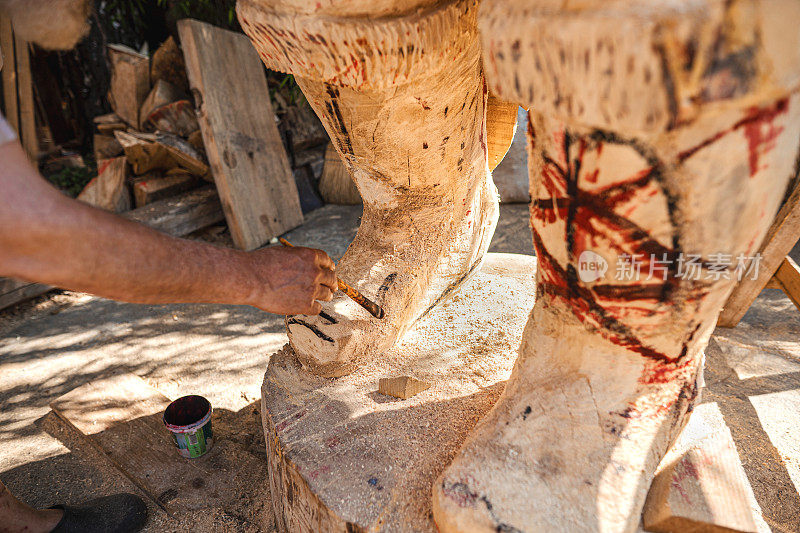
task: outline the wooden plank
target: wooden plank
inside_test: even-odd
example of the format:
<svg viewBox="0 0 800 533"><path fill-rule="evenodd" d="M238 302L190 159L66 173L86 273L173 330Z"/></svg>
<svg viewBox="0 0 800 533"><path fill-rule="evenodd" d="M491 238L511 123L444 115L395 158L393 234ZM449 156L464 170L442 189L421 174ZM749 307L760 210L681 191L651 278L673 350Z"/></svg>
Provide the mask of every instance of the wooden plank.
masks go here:
<svg viewBox="0 0 800 533"><path fill-rule="evenodd" d="M658 473L655 477L649 491L642 516L645 530L654 533L692 532L724 533L757 531L749 502L749 496L752 492L729 431L725 429L709 436Z"/></svg>
<svg viewBox="0 0 800 533"><path fill-rule="evenodd" d="M45 293L53 289L51 286L34 283L10 278L0 278L0 310Z"/></svg>
<svg viewBox="0 0 800 533"><path fill-rule="evenodd" d="M19 114L17 90L17 81L14 37L10 19L7 15L0 14L0 48L3 54L3 66L1 70L3 84L5 117L13 129L19 134Z"/></svg>
<svg viewBox="0 0 800 533"><path fill-rule="evenodd" d="M272 238L300 225L303 220L298 194L276 123L269 96L263 65L246 36L193 20L185 19L177 22L191 87L196 100L204 143L234 243L241 249L251 250L264 244Z"/></svg>
<svg viewBox="0 0 800 533"><path fill-rule="evenodd" d="M123 148L113 135L108 135L94 134L93 144L95 159L97 161L118 156L123 153Z"/></svg>
<svg viewBox="0 0 800 533"><path fill-rule="evenodd" d="M171 400L133 374L123 374L87 383L56 399L50 405L57 417L82 436L84 441L96 449L155 502L171 515L190 510L209 508L229 508L246 495L245 491L259 493L258 489L252 487L253 476L264 470L261 460L244 450L231 439L217 439L207 454L199 458L188 460L180 456L162 420L163 412ZM212 415L212 428L216 418Z"/></svg>
<svg viewBox="0 0 800 533"><path fill-rule="evenodd" d="M787 255L776 272L773 278L780 286L783 291L800 311L800 268L794 260Z"/></svg>
<svg viewBox="0 0 800 533"><path fill-rule="evenodd" d="M202 156L185 140L175 135L166 133L146 134L147 133L115 131L114 134L117 140L123 148L134 173L141 174L155 169L168 170L176 167L180 167L199 177L207 175L209 170L208 166L202 160Z"/></svg>
<svg viewBox="0 0 800 533"><path fill-rule="evenodd" d="M503 159L509 149L514 138L517 127L517 118L519 105L515 102L508 102L490 94L486 104L487 108L486 113L487 148L488 161L490 170L494 170Z"/></svg>
<svg viewBox="0 0 800 533"><path fill-rule="evenodd" d="M133 180L133 190L135 203L136 207L141 207L162 199L170 197L197 187L200 183L199 179L186 172L169 175L151 174L141 176Z"/></svg>
<svg viewBox="0 0 800 533"><path fill-rule="evenodd" d="M17 85L19 108L19 136L22 144L31 161L36 161L39 152L38 135L36 127L35 107L33 93L33 84L30 63L30 56L29 43L15 35L15 50L17 77Z"/></svg>
<svg viewBox="0 0 800 533"><path fill-rule="evenodd" d="M744 315L752 303L773 276L800 237L800 182L798 182L787 200L780 210L768 232L759 251L761 257L756 280L746 279L740 282L729 297L719 317L717 325L725 327L735 327Z"/></svg>
<svg viewBox="0 0 800 533"><path fill-rule="evenodd" d="M158 201L122 214L126 218L136 221L173 236L182 236L225 219L217 192L213 186L208 185L181 195Z"/></svg>
<svg viewBox="0 0 800 533"><path fill-rule="evenodd" d="M107 379L85 384L56 399L50 406L56 415L87 438L89 443L108 458L135 484L171 515L177 510L161 496L167 491L190 497L191 487L180 481L203 474L203 470L182 459L168 439L167 431L160 419L170 400L159 392L146 384L141 378L131 374L122 374Z"/></svg>

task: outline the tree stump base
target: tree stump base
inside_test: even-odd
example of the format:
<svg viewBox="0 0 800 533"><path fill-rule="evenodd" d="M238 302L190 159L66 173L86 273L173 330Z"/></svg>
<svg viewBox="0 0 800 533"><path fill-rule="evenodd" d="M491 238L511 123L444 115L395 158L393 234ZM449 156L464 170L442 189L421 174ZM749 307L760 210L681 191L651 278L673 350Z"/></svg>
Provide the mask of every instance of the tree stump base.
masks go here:
<svg viewBox="0 0 800 533"><path fill-rule="evenodd" d="M269 465L269 479L278 530L295 532L414 531L437 531L431 515L431 485L455 455L465 438L498 398L511 371L524 327L534 303L536 258L513 254L488 254L480 271L446 302L438 306L409 330L392 350L363 363L355 373L336 379L321 378L303 370L289 344L271 357L262 388L262 410ZM410 376L431 383L432 387L404 400L378 393L379 378Z"/></svg>

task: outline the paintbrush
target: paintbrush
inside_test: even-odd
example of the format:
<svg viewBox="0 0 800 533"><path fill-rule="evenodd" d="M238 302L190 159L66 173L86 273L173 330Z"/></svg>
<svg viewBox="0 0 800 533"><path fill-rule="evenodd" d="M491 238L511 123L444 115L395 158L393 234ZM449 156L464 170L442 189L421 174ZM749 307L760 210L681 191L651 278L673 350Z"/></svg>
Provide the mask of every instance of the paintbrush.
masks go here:
<svg viewBox="0 0 800 533"><path fill-rule="evenodd" d="M384 310L377 304L363 295L357 290L347 284L339 278L337 276L338 289L345 293L349 297L366 310L374 317L380 319L384 318ZM285 239L279 238L279 242L284 246L289 247L295 247Z"/></svg>

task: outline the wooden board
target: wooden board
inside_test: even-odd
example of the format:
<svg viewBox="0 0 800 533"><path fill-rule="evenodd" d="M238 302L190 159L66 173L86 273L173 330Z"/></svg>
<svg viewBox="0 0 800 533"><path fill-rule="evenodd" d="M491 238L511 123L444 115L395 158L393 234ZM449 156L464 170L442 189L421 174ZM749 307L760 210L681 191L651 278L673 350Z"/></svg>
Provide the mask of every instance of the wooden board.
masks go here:
<svg viewBox="0 0 800 533"><path fill-rule="evenodd" d="M162 199L167 198L192 189L199 185L201 181L187 172L168 175L163 175L158 173L148 174L138 177L133 180L133 190L135 203L136 207L141 207Z"/></svg>
<svg viewBox="0 0 800 533"><path fill-rule="evenodd" d="M749 501L751 490L730 432L727 428L706 438L659 471L652 482L643 511L643 523L646 531L656 533L699 532L710 533L757 532Z"/></svg>
<svg viewBox="0 0 800 533"><path fill-rule="evenodd" d="M123 374L85 384L56 399L50 406L57 416L85 437L86 441L106 457L124 474L162 508L172 515L178 511L228 505L241 497L241 490L236 490L258 466L255 457L243 452L229 440L226 444L217 434L213 448L204 456L194 459L183 459L173 444L162 419L163 412L170 400L134 374Z"/></svg>
<svg viewBox="0 0 800 533"><path fill-rule="evenodd" d="M207 226L223 220L224 216L217 192L213 186L209 185L180 195L157 201L142 207L124 213L123 217L136 221L173 236L183 236Z"/></svg>
<svg viewBox="0 0 800 533"><path fill-rule="evenodd" d="M365 362L352 374L334 380L316 377L303 370L289 345L271 357L262 388L262 414L267 445L269 480L278 531L288 532L436 532L431 513L431 493L434 480L450 462L467 435L498 398L515 360L523 329L535 299L535 263L534 257L511 254L487 254L483 267L450 300L436 307L407 333L396 347ZM403 401L377 393L380 377L411 375L434 385ZM471 312L478 307L486 312Z"/></svg>
<svg viewBox="0 0 800 533"><path fill-rule="evenodd" d="M725 327L735 327L761 291L771 279L800 237L800 180L798 180L792 193L781 208L765 238L760 250L761 259L759 264L757 280L745 279L738 284L729 297L719 317L717 325Z"/></svg>
<svg viewBox="0 0 800 533"><path fill-rule="evenodd" d="M772 279L776 283L776 287L782 290L790 300L794 303L798 310L800 310L800 268L797 264L791 257L787 256L781 264Z"/></svg>
<svg viewBox="0 0 800 533"><path fill-rule="evenodd" d="M145 122L149 114L159 107L164 105L181 99L182 94L178 89L168 82L160 79L155 81L153 86L143 103L139 112L139 123L141 127L144 127Z"/></svg>
<svg viewBox="0 0 800 533"><path fill-rule="evenodd" d="M248 37L193 20L185 19L177 22L189 79L198 109L200 125L206 150L234 243L241 249L251 250L264 244L272 238L300 225L303 219L297 191L286 154L275 123L263 66Z"/></svg>
<svg viewBox="0 0 800 533"><path fill-rule="evenodd" d="M0 48L3 54L3 66L0 72L2 76L4 99L4 114L6 119L15 131L19 133L19 114L17 90L17 80L14 38L10 18L4 14L0 14Z"/></svg>
<svg viewBox="0 0 800 533"><path fill-rule="evenodd" d="M29 43L15 35L15 48L17 79L17 87L19 107L19 136L22 144L30 160L35 162L39 152L38 137L36 126L35 109L33 93L33 84L31 71Z"/></svg>
<svg viewBox="0 0 800 533"><path fill-rule="evenodd" d="M517 117L519 105L515 102L508 102L490 94L486 104L487 155L490 170L494 170L507 153L517 130Z"/></svg>
<svg viewBox="0 0 800 533"><path fill-rule="evenodd" d="M10 306L45 293L54 288L50 286L9 278L0 278L0 310Z"/></svg>
<svg viewBox="0 0 800 533"><path fill-rule="evenodd" d="M93 145L95 161L112 158L120 155L123 151L122 147L114 136L108 135L95 134L93 138Z"/></svg>

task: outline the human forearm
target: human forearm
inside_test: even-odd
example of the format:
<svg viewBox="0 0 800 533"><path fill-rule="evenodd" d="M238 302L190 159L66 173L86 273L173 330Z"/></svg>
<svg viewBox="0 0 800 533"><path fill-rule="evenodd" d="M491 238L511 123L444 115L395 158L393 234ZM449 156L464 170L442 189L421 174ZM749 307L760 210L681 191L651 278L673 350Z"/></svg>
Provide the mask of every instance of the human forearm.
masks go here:
<svg viewBox="0 0 800 533"><path fill-rule="evenodd" d="M313 311L314 299L327 299L329 292L320 288L320 284L335 287L335 277L326 264L331 262L323 253L307 249L295 251L269 249L251 253L216 247L209 244L170 237L146 227L64 197L43 180L29 164L17 142L0 146L0 189L4 191L0 199L0 274L87 292L119 300L142 303L205 302L254 305L271 312L284 313Z"/></svg>
<svg viewBox="0 0 800 533"><path fill-rule="evenodd" d="M156 303L167 302L205 302L249 303L251 294L247 286L252 277L247 254L202 243L173 238L108 213L68 199L50 187L12 151L1 159L22 179L4 185L4 198L0 200L0 220L2 227L0 234L0 274L88 292L124 301ZM0 148L7 153L12 145Z"/></svg>

